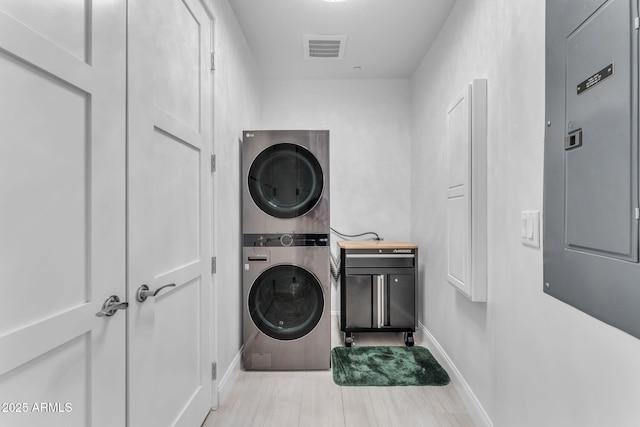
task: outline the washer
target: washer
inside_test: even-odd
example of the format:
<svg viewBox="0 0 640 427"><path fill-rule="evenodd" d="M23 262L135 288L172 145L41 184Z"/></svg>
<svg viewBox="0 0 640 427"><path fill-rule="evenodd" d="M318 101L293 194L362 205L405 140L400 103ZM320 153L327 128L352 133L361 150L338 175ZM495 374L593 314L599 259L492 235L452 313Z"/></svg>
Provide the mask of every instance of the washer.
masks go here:
<svg viewBox="0 0 640 427"><path fill-rule="evenodd" d="M277 234L250 234L244 236L243 261L243 301L245 305L243 312L243 366L245 370L309 370L330 369L330 292L328 235L322 234Z"/></svg>
<svg viewBox="0 0 640 427"><path fill-rule="evenodd" d="M266 233L329 233L329 131L297 130L286 130L282 131L244 131L242 148L243 206L243 234Z"/></svg>

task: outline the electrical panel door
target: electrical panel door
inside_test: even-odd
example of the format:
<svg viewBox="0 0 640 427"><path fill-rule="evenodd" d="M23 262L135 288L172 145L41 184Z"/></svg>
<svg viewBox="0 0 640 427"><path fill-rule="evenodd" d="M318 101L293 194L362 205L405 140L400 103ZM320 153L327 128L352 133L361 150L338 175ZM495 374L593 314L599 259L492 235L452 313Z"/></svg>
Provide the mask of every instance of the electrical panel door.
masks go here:
<svg viewBox="0 0 640 427"><path fill-rule="evenodd" d="M544 291L614 326L640 337L640 270L638 260L638 117L638 0L589 0L566 2L547 0L546 91L547 132L545 144L544 211Z"/></svg>
<svg viewBox="0 0 640 427"><path fill-rule="evenodd" d="M638 262L637 236L637 222L634 216L635 194L631 178L636 162L632 160L632 145L631 70L630 8L627 0L615 0L602 6L567 37L566 91L566 129L565 146L566 168L566 242L569 249Z"/></svg>

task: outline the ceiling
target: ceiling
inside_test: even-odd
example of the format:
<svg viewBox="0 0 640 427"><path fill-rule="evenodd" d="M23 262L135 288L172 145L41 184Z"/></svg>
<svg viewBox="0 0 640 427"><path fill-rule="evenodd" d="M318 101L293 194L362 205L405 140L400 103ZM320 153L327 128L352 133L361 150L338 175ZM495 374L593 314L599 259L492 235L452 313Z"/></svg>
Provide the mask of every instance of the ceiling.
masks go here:
<svg viewBox="0 0 640 427"><path fill-rule="evenodd" d="M438 33L456 0L347 0L343 2L329 2L322 0L229 0L251 48L265 76L273 78L309 79L394 78L410 78ZM305 59L303 39L305 35L337 36L347 35L343 59Z"/></svg>

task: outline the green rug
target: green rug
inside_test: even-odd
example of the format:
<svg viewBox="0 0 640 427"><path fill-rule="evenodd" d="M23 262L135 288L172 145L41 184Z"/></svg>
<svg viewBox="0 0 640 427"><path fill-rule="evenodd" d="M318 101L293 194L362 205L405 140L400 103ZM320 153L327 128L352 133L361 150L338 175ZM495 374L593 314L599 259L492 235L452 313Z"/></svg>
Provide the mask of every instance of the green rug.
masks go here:
<svg viewBox="0 0 640 427"><path fill-rule="evenodd" d="M362 347L337 347L332 349L331 354L333 377L335 383L341 386L410 386L445 385L449 383L449 377L445 370L441 367L428 350L422 347L382 346Z"/></svg>

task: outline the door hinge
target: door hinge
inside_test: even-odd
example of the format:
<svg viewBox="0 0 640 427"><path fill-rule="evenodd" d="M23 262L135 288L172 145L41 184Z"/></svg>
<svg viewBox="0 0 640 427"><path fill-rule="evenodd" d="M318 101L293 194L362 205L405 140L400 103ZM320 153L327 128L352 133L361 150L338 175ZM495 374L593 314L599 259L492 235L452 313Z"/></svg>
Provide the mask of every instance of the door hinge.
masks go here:
<svg viewBox="0 0 640 427"><path fill-rule="evenodd" d="M216 170L216 156L217 155L213 154L211 156L211 172L215 172Z"/></svg>
<svg viewBox="0 0 640 427"><path fill-rule="evenodd" d="M635 17L634 22L634 27L636 30L640 29L640 17Z"/></svg>
<svg viewBox="0 0 640 427"><path fill-rule="evenodd" d="M211 71L215 71L215 53L213 52L211 52L210 57L210 69Z"/></svg>
<svg viewBox="0 0 640 427"><path fill-rule="evenodd" d="M217 378L217 364L218 363L214 362L212 364L212 380L216 380Z"/></svg>
<svg viewBox="0 0 640 427"><path fill-rule="evenodd" d="M216 273L217 267L217 260L215 256L211 258L211 273L214 274Z"/></svg>
<svg viewBox="0 0 640 427"><path fill-rule="evenodd" d="M640 208L635 208L634 211L634 215L636 220L640 220Z"/></svg>

